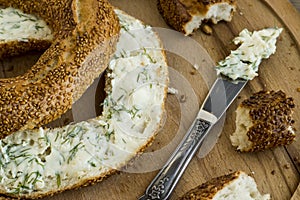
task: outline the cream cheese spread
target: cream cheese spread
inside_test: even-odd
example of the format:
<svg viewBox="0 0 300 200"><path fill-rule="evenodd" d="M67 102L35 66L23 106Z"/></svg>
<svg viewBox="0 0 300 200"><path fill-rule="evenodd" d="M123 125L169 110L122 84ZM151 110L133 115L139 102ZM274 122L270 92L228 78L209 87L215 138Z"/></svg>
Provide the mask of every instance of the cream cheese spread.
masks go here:
<svg viewBox="0 0 300 200"><path fill-rule="evenodd" d="M99 177L103 177L111 172L111 170L118 169L134 157L152 138L158 129L163 112L164 99L167 91L168 73L164 55L157 36L150 27L116 9L122 27L120 39L114 58L111 60L108 71L108 76L111 80L110 88L107 92L107 97L103 103L103 115L90 120L68 125L61 128L19 131L0 141L0 191L18 195L44 194L48 192L63 190L68 187Z"/></svg>
<svg viewBox="0 0 300 200"><path fill-rule="evenodd" d="M44 20L40 19L35 16L28 14L23 13L22 11L14 8L9 7L9 8L0 9L0 42L17 41L22 41L26 42L30 38L46 40L51 40L53 36L51 31Z"/></svg>
<svg viewBox="0 0 300 200"><path fill-rule="evenodd" d="M276 50L276 41L283 29L281 28L268 28L257 31L250 32L246 29L240 32L239 36L232 41L236 44L241 44L237 50L231 51L231 54L222 61L219 62L216 68L217 72L228 77L233 80L240 79L251 80L258 75L258 69L260 62L261 64L262 59L266 59L270 57L270 55L274 54Z"/></svg>

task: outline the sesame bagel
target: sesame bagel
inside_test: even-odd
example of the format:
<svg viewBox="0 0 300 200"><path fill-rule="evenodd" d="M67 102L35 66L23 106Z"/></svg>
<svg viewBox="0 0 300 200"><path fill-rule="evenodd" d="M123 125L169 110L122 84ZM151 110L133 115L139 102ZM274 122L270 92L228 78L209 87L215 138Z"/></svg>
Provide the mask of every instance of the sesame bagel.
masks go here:
<svg viewBox="0 0 300 200"><path fill-rule="evenodd" d="M151 27L145 25L140 21L119 10L115 10L120 20L121 27L120 38L114 55L110 62L107 70L106 89L107 96L104 101L102 114L95 118L52 129L43 128L18 131L0 140L0 196L20 199L29 198L38 198L91 184L102 180L123 167L152 142L161 125L168 85L168 68L159 38Z"/></svg>
<svg viewBox="0 0 300 200"><path fill-rule="evenodd" d="M2 138L16 131L21 130L29 129L49 123L60 116L72 107L71 106L84 92L87 88L99 74L103 72L107 66L111 57L114 52L120 29L118 20L110 4L105 0L42 0L38 1L32 0L0 0L0 6L3 8L9 8L18 9L28 14L35 15L43 19L50 28L52 32L52 38L46 40L27 38L27 40L9 41L1 41L1 46L9 46L9 50L10 54L14 55L33 48L44 48L51 42L50 46L40 57L34 66L23 75L11 78L0 79L0 137ZM1 53L2 57L7 55Z"/></svg>

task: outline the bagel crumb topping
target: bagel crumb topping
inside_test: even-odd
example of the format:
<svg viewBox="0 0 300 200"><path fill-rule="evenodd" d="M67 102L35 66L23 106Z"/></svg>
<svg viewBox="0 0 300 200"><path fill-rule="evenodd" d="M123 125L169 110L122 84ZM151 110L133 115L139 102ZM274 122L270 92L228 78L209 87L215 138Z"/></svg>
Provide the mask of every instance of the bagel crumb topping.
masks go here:
<svg viewBox="0 0 300 200"><path fill-rule="evenodd" d="M108 75L110 87L107 91L107 97L103 103L103 115L90 120L68 125L61 128L47 129L42 128L33 130L19 131L0 140L0 191L10 196L18 198L36 196L41 196L88 184L109 175L113 171L123 166L149 143L155 134L160 124L167 87L168 77L164 54L161 50L160 41L150 27L116 9L122 28L120 37L115 55L109 64ZM144 46L152 47L147 50Z"/></svg>
<svg viewBox="0 0 300 200"><path fill-rule="evenodd" d="M51 31L44 20L40 19L33 15L27 14L18 9L10 7L8 8L0 9L0 42L15 41L20 41L27 42L29 38L41 39L46 40L52 40L53 36Z"/></svg>

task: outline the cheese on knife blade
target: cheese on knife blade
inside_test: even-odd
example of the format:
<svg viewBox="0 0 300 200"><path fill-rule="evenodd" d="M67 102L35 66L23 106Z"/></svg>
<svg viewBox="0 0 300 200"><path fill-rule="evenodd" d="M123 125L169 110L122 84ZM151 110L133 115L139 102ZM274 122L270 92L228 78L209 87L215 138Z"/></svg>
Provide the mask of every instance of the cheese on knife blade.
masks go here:
<svg viewBox="0 0 300 200"><path fill-rule="evenodd" d="M226 76L233 80L240 79L251 80L258 75L258 69L260 62L261 64L262 59L266 59L270 57L270 55L274 54L276 50L276 41L283 29L281 28L269 28L256 31L250 32L246 29L240 32L239 36L232 41L236 44L241 44L238 49L231 52L231 54L222 61L219 62L216 68L218 73Z"/></svg>

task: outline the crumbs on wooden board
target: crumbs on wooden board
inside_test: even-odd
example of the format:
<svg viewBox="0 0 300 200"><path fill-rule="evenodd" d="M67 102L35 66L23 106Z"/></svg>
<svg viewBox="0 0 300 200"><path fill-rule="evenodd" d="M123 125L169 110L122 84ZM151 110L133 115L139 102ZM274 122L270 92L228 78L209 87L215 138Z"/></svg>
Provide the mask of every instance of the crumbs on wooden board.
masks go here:
<svg viewBox="0 0 300 200"><path fill-rule="evenodd" d="M177 94L178 94L178 90L172 87L168 87L168 93L170 94L174 94L172 95Z"/></svg>

